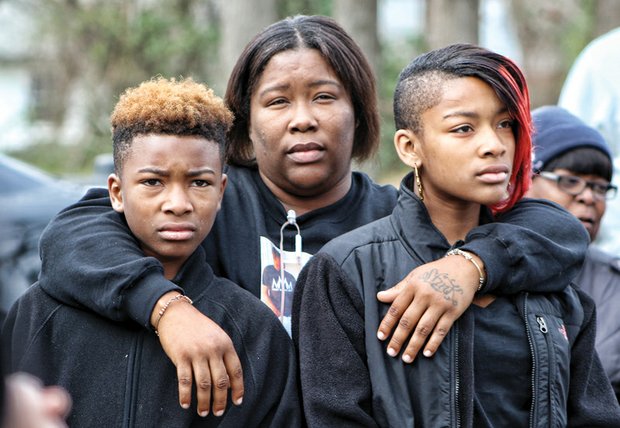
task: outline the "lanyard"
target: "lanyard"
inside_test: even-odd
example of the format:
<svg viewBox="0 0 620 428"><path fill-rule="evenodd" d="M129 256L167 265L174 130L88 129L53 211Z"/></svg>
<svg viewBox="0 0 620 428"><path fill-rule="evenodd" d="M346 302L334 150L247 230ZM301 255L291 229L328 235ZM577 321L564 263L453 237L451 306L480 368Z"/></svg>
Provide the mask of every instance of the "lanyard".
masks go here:
<svg viewBox="0 0 620 428"><path fill-rule="evenodd" d="M302 249L302 238L300 233L300 229L296 221L296 214L294 210L289 210L287 213L287 220L282 226L280 230L280 254L283 255L284 253L283 243L284 241L284 229L289 226L293 226L297 229L297 233L295 236L295 252L297 259L298 263L301 263Z"/></svg>

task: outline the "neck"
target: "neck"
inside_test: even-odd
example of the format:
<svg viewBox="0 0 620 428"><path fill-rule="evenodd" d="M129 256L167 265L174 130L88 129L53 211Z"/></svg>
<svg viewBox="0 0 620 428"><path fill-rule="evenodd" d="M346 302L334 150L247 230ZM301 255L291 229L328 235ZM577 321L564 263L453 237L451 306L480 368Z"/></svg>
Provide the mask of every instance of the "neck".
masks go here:
<svg viewBox="0 0 620 428"><path fill-rule="evenodd" d="M189 258L191 254L187 256L181 257L167 257L163 255L155 253L148 248L143 244L140 244L141 248L145 256L149 257L153 257L158 260L161 264L163 268L164 273L164 277L168 280L172 280L178 273L183 265Z"/></svg>
<svg viewBox="0 0 620 428"><path fill-rule="evenodd" d="M183 261L175 260L163 260L158 258L163 267L164 271L164 277L170 281L175 278L183 265L187 259L186 257Z"/></svg>
<svg viewBox="0 0 620 428"><path fill-rule="evenodd" d="M335 203L341 199L347 194L351 187L352 177L350 170L343 178L325 190L320 188L315 191L311 189L299 191L289 191L276 185L261 174L261 178L268 188L282 204L287 211L292 209L299 216L311 211L328 206Z"/></svg>
<svg viewBox="0 0 620 428"><path fill-rule="evenodd" d="M164 276L168 281L172 281L178 272L178 269L168 269L164 268Z"/></svg>
<svg viewBox="0 0 620 428"><path fill-rule="evenodd" d="M479 221L481 206L480 204L469 203L456 206L455 204L449 204L444 201L437 201L434 203L428 203L426 197L424 202L434 225L445 237L451 245L460 240L464 240L469 231L479 225Z"/></svg>

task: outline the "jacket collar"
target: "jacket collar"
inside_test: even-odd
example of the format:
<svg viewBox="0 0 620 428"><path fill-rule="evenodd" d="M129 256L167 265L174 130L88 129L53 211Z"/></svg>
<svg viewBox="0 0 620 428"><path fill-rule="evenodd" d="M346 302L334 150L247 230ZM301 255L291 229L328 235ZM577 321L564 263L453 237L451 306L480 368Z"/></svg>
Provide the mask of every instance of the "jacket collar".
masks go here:
<svg viewBox="0 0 620 428"><path fill-rule="evenodd" d="M426 263L444 256L446 252L452 248L462 246L464 241L458 241L452 247L445 237L434 225L424 204L413 190L414 180L413 173L409 173L401 180L398 203L393 212L392 221L393 226L401 237L404 244L408 251ZM488 209L484 208L481 210L480 225L494 221Z"/></svg>
<svg viewBox="0 0 620 428"><path fill-rule="evenodd" d="M172 281L184 289L185 293L194 301L200 299L205 293L214 280L214 275L212 270L206 261L206 256L202 246L199 246L183 265L175 277Z"/></svg>

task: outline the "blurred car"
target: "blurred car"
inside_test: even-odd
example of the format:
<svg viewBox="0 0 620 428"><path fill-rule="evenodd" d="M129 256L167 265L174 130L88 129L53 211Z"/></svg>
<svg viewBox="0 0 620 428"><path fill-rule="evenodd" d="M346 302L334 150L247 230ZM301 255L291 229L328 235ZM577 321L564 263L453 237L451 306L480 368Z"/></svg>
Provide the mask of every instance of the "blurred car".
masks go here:
<svg viewBox="0 0 620 428"><path fill-rule="evenodd" d="M28 286L37 280L40 264L38 245L40 234L53 216L67 206L77 201L85 191L84 187L70 182L58 179L30 165L0 153L0 312L7 310L16 298L24 292Z"/></svg>

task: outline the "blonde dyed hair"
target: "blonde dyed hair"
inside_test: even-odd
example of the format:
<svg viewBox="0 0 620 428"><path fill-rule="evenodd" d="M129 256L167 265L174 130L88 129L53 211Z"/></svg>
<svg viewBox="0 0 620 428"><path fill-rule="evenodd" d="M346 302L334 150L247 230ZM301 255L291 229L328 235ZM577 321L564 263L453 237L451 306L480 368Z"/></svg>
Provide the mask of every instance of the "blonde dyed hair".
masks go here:
<svg viewBox="0 0 620 428"><path fill-rule="evenodd" d="M189 78L181 79L157 77L124 91L111 114L112 135L115 170L119 172L134 139L138 136L153 134L188 136L200 136L219 145L222 162L227 148L226 134L232 125L233 115L228 109L221 98L215 95L212 89Z"/></svg>

